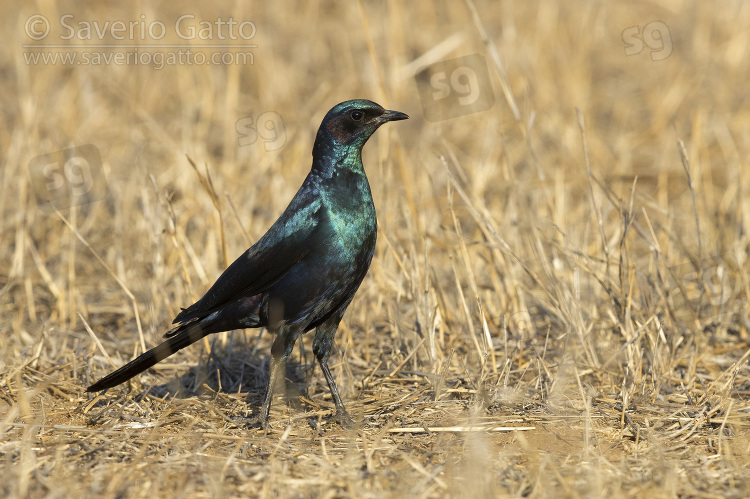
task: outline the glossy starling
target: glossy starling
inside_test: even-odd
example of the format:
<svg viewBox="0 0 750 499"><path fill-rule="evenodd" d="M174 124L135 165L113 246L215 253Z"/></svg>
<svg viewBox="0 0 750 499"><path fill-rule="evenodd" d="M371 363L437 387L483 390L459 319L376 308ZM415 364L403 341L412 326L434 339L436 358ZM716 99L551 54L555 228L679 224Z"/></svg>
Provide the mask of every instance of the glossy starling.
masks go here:
<svg viewBox="0 0 750 499"><path fill-rule="evenodd" d="M287 208L264 236L229 266L200 300L180 312L173 321L176 326L165 334L167 340L87 388L90 393L118 385L209 334L237 329L265 327L275 335L271 351L272 359L267 390L258 421L266 427L275 382L298 337L315 328L313 350L328 384L336 409L336 420L343 426L350 426L352 422L343 404L327 363L337 327L369 268L376 244L377 228L376 215L369 185L361 159L361 150L368 139L385 122L408 119L405 113L387 110L369 100L350 100L334 106L323 119L314 144L312 169Z"/></svg>

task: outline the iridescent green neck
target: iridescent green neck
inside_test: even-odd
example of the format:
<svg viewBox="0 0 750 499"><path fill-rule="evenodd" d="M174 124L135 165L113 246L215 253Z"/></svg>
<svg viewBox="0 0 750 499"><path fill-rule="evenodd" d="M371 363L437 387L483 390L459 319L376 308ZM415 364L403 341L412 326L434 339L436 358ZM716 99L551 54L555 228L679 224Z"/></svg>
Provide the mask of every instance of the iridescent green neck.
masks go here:
<svg viewBox="0 0 750 499"><path fill-rule="evenodd" d="M328 144L322 147L316 147L313 152L313 157L312 170L319 175L330 178L337 169L343 169L364 175L365 173L361 157L361 151L365 141L360 144L358 141L350 145Z"/></svg>

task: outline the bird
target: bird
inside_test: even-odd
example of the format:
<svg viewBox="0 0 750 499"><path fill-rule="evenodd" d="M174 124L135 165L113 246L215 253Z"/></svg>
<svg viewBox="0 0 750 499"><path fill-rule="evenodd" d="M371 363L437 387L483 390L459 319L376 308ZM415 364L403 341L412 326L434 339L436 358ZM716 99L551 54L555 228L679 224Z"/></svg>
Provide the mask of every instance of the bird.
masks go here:
<svg viewBox="0 0 750 499"><path fill-rule="evenodd" d="M380 126L391 121L410 119L407 114L386 109L371 100L356 99L339 103L326 114L318 130L313 147L311 169L288 206L266 233L230 265L199 300L177 314L173 321L174 327L165 333L166 340L88 387L86 392L97 392L121 384L209 334L239 329L265 327L273 336L270 369L265 397L256 421L268 429L270 407L277 379L298 338L314 328L313 351L327 382L335 407L334 419L343 427L353 427L353 421L346 410L327 362L338 326L370 267L377 240L377 218L370 187L361 158L363 146Z"/></svg>

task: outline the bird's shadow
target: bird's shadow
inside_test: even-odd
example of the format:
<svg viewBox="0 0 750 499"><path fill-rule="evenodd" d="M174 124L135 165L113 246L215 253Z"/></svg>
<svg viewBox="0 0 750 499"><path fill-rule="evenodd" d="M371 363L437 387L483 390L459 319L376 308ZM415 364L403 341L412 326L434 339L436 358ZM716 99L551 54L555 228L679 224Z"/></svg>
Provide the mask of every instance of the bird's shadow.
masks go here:
<svg viewBox="0 0 750 499"><path fill-rule="evenodd" d="M255 342L237 341L237 337L231 336L224 346L217 338L212 341L210 351L201 355L200 360L196 365L185 370L183 374L173 378L165 383L153 385L142 394L160 398L169 398L186 399L203 395L209 392L237 395L244 394L246 403L257 408L262 404L267 388L270 366L270 341L260 336ZM300 396L304 396L315 366L314 358L308 348L305 355L292 355L286 360L285 383L278 383L273 395L284 393L287 403L301 408Z"/></svg>

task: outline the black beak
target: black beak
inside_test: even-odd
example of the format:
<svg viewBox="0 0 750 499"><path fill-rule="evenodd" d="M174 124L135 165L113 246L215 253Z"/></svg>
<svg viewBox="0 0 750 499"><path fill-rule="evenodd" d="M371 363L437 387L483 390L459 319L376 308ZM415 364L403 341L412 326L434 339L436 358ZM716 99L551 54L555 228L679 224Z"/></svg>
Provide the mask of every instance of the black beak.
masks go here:
<svg viewBox="0 0 750 499"><path fill-rule="evenodd" d="M398 111L386 110L383 114L376 118L380 123L385 123L385 122L402 120L409 119L409 116L406 114Z"/></svg>

